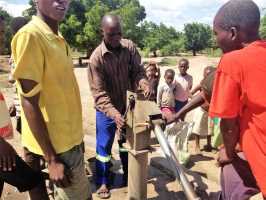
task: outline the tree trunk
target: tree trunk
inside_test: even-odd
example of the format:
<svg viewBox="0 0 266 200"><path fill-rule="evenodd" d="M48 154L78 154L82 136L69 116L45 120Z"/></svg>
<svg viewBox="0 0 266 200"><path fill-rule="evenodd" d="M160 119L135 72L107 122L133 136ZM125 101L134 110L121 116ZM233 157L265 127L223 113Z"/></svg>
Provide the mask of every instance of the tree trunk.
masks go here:
<svg viewBox="0 0 266 200"><path fill-rule="evenodd" d="M193 49L193 56L196 56L196 50Z"/></svg>
<svg viewBox="0 0 266 200"><path fill-rule="evenodd" d="M82 66L83 65L82 61L82 57L79 57L79 66Z"/></svg>
<svg viewBox="0 0 266 200"><path fill-rule="evenodd" d="M93 49L89 48L88 48L86 53L86 57L89 58L90 58L91 55L93 51Z"/></svg>
<svg viewBox="0 0 266 200"><path fill-rule="evenodd" d="M153 51L153 56L156 57L157 57L157 55L156 51Z"/></svg>

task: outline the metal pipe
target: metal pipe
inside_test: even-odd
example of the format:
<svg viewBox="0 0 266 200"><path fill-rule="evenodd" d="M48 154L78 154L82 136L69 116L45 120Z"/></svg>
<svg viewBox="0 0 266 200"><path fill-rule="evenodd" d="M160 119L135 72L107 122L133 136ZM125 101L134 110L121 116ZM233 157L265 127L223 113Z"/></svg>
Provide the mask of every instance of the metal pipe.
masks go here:
<svg viewBox="0 0 266 200"><path fill-rule="evenodd" d="M183 169L182 165L180 165L178 160L175 155L171 147L168 142L167 138L165 136L160 124L155 124L154 127L154 132L164 153L164 154L172 168L177 178L181 185L186 196L188 200L200 200L200 199L196 194L192 186L188 180Z"/></svg>

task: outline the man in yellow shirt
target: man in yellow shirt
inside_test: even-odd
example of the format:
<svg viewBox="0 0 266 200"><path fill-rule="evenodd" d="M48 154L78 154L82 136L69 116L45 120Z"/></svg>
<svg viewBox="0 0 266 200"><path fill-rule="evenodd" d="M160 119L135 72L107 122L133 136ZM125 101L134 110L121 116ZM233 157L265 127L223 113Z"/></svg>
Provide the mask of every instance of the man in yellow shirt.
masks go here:
<svg viewBox="0 0 266 200"><path fill-rule="evenodd" d="M40 161L43 157L48 164L50 178L56 185L58 199L63 200L84 200L91 199L88 180L85 175L82 139L83 141L82 124L82 115L80 95L78 85L73 70L73 65L69 47L65 40L58 32L58 23L64 19L70 0L36 0L37 16L34 16L31 21L16 34L12 42L12 53L16 68L15 69L13 75L17 82L18 91L20 95L22 108L22 143L25 149L25 158L29 165L36 170L41 170ZM44 182L29 192L31 199L49 199Z"/></svg>

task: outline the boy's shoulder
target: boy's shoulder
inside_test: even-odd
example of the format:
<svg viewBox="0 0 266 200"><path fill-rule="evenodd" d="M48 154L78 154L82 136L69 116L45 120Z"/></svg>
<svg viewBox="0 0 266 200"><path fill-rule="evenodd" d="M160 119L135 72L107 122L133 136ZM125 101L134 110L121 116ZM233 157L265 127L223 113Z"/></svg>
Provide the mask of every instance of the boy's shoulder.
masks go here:
<svg viewBox="0 0 266 200"><path fill-rule="evenodd" d="M191 75L187 73L186 78L190 80L194 79L193 78L192 75Z"/></svg>
<svg viewBox="0 0 266 200"><path fill-rule="evenodd" d="M136 48L136 46L134 42L128 39L122 38L121 41L121 45L125 48L129 49L130 50L134 48Z"/></svg>
<svg viewBox="0 0 266 200"><path fill-rule="evenodd" d="M33 18L31 21L30 21L20 29L17 33L18 34L25 33L29 33L34 34L39 33L40 35L41 31L38 27L34 22Z"/></svg>
<svg viewBox="0 0 266 200"><path fill-rule="evenodd" d="M32 38L36 38L40 39L42 35L41 31L37 28L31 20L30 22L22 27L15 35L12 40L14 41L18 39L20 37L24 37L24 36Z"/></svg>

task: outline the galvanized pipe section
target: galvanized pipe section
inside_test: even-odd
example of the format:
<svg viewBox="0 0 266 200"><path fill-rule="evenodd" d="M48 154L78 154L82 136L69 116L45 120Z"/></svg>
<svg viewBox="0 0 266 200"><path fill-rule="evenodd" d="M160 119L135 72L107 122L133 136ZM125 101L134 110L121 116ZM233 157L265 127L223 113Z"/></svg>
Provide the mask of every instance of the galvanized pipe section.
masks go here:
<svg viewBox="0 0 266 200"><path fill-rule="evenodd" d="M170 146L166 137L165 136L160 124L155 124L154 127L154 132L164 153L176 176L179 181L188 200L200 200L200 199L195 193L192 186L188 180L183 169L178 160L173 152L172 148Z"/></svg>

